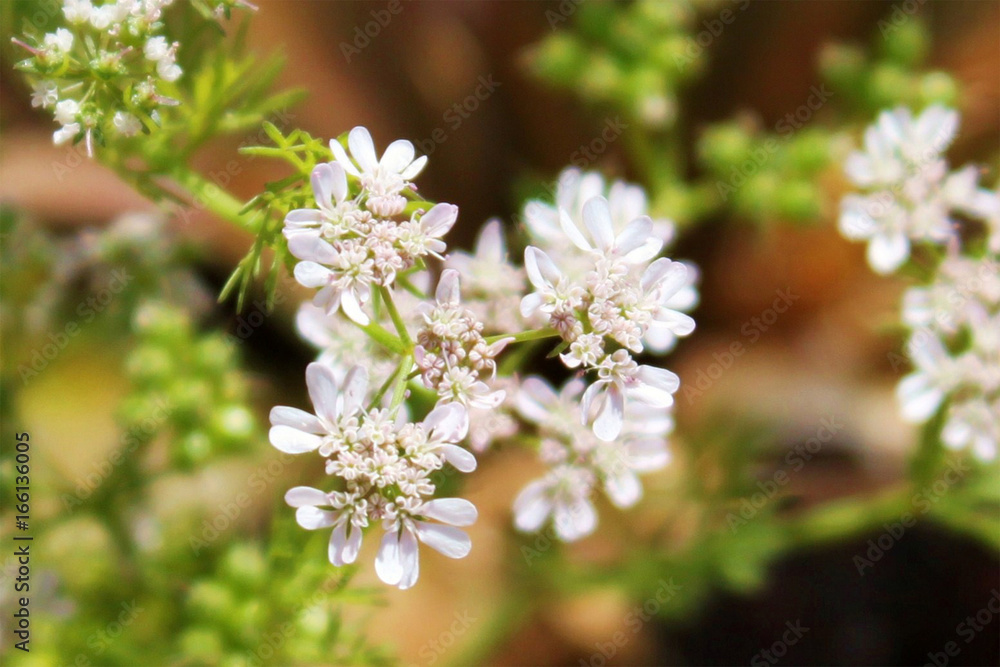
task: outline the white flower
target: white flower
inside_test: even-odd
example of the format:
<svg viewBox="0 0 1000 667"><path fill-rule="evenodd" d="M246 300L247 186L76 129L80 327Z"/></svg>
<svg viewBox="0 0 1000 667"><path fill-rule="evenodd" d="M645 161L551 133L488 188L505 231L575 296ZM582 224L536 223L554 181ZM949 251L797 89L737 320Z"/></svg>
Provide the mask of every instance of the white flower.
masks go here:
<svg viewBox="0 0 1000 667"><path fill-rule="evenodd" d="M272 426L269 433L270 443L282 452L296 454L319 450L324 443L324 436L339 433L341 419L348 419L360 411L368 383L367 370L362 366L356 366L347 374L340 388L331 368L319 363L310 363L306 371L306 380L308 392L316 413L315 415L296 408L280 406L272 409L270 415Z"/></svg>
<svg viewBox="0 0 1000 667"><path fill-rule="evenodd" d="M114 115L113 120L113 124L117 131L124 136L129 137L137 135L142 130L142 125L139 119L131 113L118 111Z"/></svg>
<svg viewBox="0 0 1000 667"><path fill-rule="evenodd" d="M65 125L61 128L53 133L53 143L56 145L62 145L69 141L73 140L80 132L81 130L79 123L70 123L72 124Z"/></svg>
<svg viewBox="0 0 1000 667"><path fill-rule="evenodd" d="M66 19L69 23L76 24L84 23L90 20L91 13L94 9L90 0L63 0L63 12Z"/></svg>
<svg viewBox="0 0 1000 667"><path fill-rule="evenodd" d="M569 542L580 539L592 533L597 526L597 513L590 499L596 479L592 473L585 469L569 465L560 465L553 469L542 479L531 482L520 492L514 502L515 527L524 532L536 532L547 520L552 519L556 534L562 541Z"/></svg>
<svg viewBox="0 0 1000 667"><path fill-rule="evenodd" d="M167 59L162 59L157 64L157 73L164 81L173 82L180 78L183 72L180 66L173 62Z"/></svg>
<svg viewBox="0 0 1000 667"><path fill-rule="evenodd" d="M317 306L324 307L329 314L341 309L347 317L363 326L370 324L370 318L361 308L370 298L370 285L374 277L374 261L365 248L355 245L345 247L338 251L329 243L317 236L305 234L297 234L288 239L289 251L298 258L303 260L296 265L293 273L297 281L305 287L320 288L313 301Z"/></svg>
<svg viewBox="0 0 1000 667"><path fill-rule="evenodd" d="M57 104L59 97L59 91L57 85L51 81L39 81L33 87L32 99L31 103L32 107L38 107L47 108Z"/></svg>
<svg viewBox="0 0 1000 667"><path fill-rule="evenodd" d="M80 111L80 105L76 100L70 99L66 99L58 102L55 109L55 118L60 124L65 126L76 123L78 115Z"/></svg>
<svg viewBox="0 0 1000 667"><path fill-rule="evenodd" d="M652 234L652 220L647 216L642 216L631 221L620 232L616 232L608 201L602 197L594 197L584 204L582 218L591 240L584 235L565 209L560 209L560 224L563 231L572 243L579 249L589 253L596 252L611 260L618 260L631 264L636 264L650 260L658 254L664 242Z"/></svg>
<svg viewBox="0 0 1000 667"><path fill-rule="evenodd" d="M699 294L696 285L699 278L699 270L692 262L680 262L687 270L682 274L671 274L670 279L665 281L660 287L660 319L653 319L643 339L644 348L655 353L662 354L672 350L679 336L687 335L681 332L688 328L684 313L693 309L699 304Z"/></svg>
<svg viewBox="0 0 1000 667"><path fill-rule="evenodd" d="M316 166L310 175L314 199L319 209L298 209L290 211L285 219L283 233L288 238L296 234L304 232L317 233L325 237L337 237L351 230L356 220L351 214L357 212L357 207L348 197L349 192L346 174L338 163L324 163Z"/></svg>
<svg viewBox="0 0 1000 667"><path fill-rule="evenodd" d="M996 458L998 443L1000 443L1000 400L995 400L992 404L982 399L973 399L952 405L949 410L948 418L942 431L942 438L946 446L952 449L959 449L970 447L976 456L982 460L991 461Z"/></svg>
<svg viewBox="0 0 1000 667"><path fill-rule="evenodd" d="M528 278L535 291L523 297L520 306L521 315L526 318L532 317L538 310L549 315L557 310L575 310L583 304L584 289L569 280L559 269L547 254L539 248L528 246L525 251L525 267Z"/></svg>
<svg viewBox="0 0 1000 667"><path fill-rule="evenodd" d="M467 500L456 498L445 498L428 501L397 521L397 526L389 529L383 537L376 558L376 572L382 581L406 590L416 584L419 574L418 540L449 558L457 559L465 557L471 549L471 541L466 533L457 527L473 525L477 518L476 508ZM430 523L431 519L442 523Z"/></svg>
<svg viewBox="0 0 1000 667"><path fill-rule="evenodd" d="M308 530L333 527L328 550L328 556L331 564L338 566L353 563L356 559L362 543L363 529L368 525L367 504L363 499L359 500L356 493L334 493L328 494L318 489L300 486L290 489L285 496L285 500L288 505L297 509L296 520L299 525ZM332 507L334 511L319 509L327 506Z"/></svg>
<svg viewBox="0 0 1000 667"><path fill-rule="evenodd" d="M840 230L844 236L852 240L868 240L867 256L870 266L877 272L884 275L894 272L910 257L910 242L907 225L908 219L904 210L891 198L868 196L846 195L842 202L839 223Z"/></svg>
<svg viewBox="0 0 1000 667"><path fill-rule="evenodd" d="M939 339L933 336L924 336L921 340L915 341L909 347L910 355L917 369L901 381L897 388L897 395L901 404L904 418L914 422L923 422L930 418L937 410L947 394L960 384L965 374L961 365L949 355Z"/></svg>
<svg viewBox="0 0 1000 667"><path fill-rule="evenodd" d="M594 433L600 440L611 441L618 437L622 430L625 415L626 397L655 407L666 408L673 404L673 395L679 387L679 378L671 371L646 365L638 365L625 350L621 349L606 357L598 364L598 379L591 384L583 395L581 418L588 421L592 418Z"/></svg>
<svg viewBox="0 0 1000 667"><path fill-rule="evenodd" d="M143 53L148 60L159 61L169 57L171 52L171 46L164 36L153 36L146 41L143 47Z"/></svg>
<svg viewBox="0 0 1000 667"><path fill-rule="evenodd" d="M74 41L74 36L70 31L64 28L59 28L53 33L46 34L43 39L43 45L47 52L54 57L59 57L67 53L72 49Z"/></svg>
<svg viewBox="0 0 1000 667"><path fill-rule="evenodd" d="M484 325L485 330L492 333L512 332L518 329L523 324L518 316L521 297L526 283L524 271L509 262L501 222L493 218L479 232L473 255L456 249L445 258L445 268L457 270L462 278L462 293L467 305Z"/></svg>
<svg viewBox="0 0 1000 667"><path fill-rule="evenodd" d="M348 144L351 154L350 158L337 140L331 140L330 147L336 160L347 173L359 178L367 198L366 207L378 216L390 217L401 213L407 203L401 192L412 185L410 181L420 173L427 161L426 155L414 160L414 146L407 140L396 140L388 146L381 158L377 158L373 141L367 129L359 126L351 130L348 136Z"/></svg>
<svg viewBox="0 0 1000 667"><path fill-rule="evenodd" d="M89 15L90 24L97 30L106 30L116 18L118 13L116 5L112 3L97 8L93 8Z"/></svg>

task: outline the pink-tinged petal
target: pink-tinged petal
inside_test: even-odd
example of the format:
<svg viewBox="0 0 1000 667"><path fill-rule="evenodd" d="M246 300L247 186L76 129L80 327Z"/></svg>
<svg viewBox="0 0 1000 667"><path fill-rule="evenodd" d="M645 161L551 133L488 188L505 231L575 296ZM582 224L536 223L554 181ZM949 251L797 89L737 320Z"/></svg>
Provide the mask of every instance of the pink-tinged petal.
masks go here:
<svg viewBox="0 0 1000 667"><path fill-rule="evenodd" d="M336 379L332 369L323 364L313 362L308 365L306 371L306 381L308 393L315 409L317 416L329 424L335 423L340 415L340 411L337 404L339 395Z"/></svg>
<svg viewBox="0 0 1000 667"><path fill-rule="evenodd" d="M587 499L582 499L570 506L556 504L554 514L554 525L557 536L565 542L571 542L585 537L593 532L597 524L597 514L592 504Z"/></svg>
<svg viewBox="0 0 1000 667"><path fill-rule="evenodd" d="M363 533L363 529L348 522L348 536L342 552L342 557L345 564L353 563L356 559L360 550L362 542Z"/></svg>
<svg viewBox="0 0 1000 667"><path fill-rule="evenodd" d="M438 238L445 235L452 227L456 223L458 212L458 207L451 204L441 203L435 205L421 217L420 223L426 234L429 236Z"/></svg>
<svg viewBox="0 0 1000 667"><path fill-rule="evenodd" d="M640 365L636 372L637 379L642 383L670 394L676 392L680 385L680 379L676 374L669 370L647 365Z"/></svg>
<svg viewBox="0 0 1000 667"><path fill-rule="evenodd" d="M290 426L278 425L271 428L269 432L269 440L274 447L283 452L291 454L296 454L314 451L319 448L322 440L319 436L301 431Z"/></svg>
<svg viewBox="0 0 1000 667"><path fill-rule="evenodd" d="M654 319L662 326L667 328L676 335L683 336L690 334L695 329L696 324L694 319L687 315L671 309L659 308L654 312Z"/></svg>
<svg viewBox="0 0 1000 667"><path fill-rule="evenodd" d="M341 143L336 139L330 140L330 149L334 156L336 163L340 165L346 172L356 177L360 176L361 172L359 171L354 163L347 154Z"/></svg>
<svg viewBox="0 0 1000 667"><path fill-rule="evenodd" d="M535 480L527 485L518 495L513 504L514 522L517 529L524 532L535 532L542 526L551 513L553 508L547 494L547 487L544 480Z"/></svg>
<svg viewBox="0 0 1000 667"><path fill-rule="evenodd" d="M370 323L370 319L362 309L356 294L350 290L346 290L341 296L341 309L346 316L353 321L362 326L366 326Z"/></svg>
<svg viewBox="0 0 1000 667"><path fill-rule="evenodd" d="M398 586L402 590L411 588L416 582L419 576L419 554L417 538L411 530L404 530L401 535L400 540L400 562L402 567L403 573Z"/></svg>
<svg viewBox="0 0 1000 667"><path fill-rule="evenodd" d="M621 509L629 508L636 504L642 495L642 487L637 476L631 470L626 470L617 475L608 477L605 481L605 490L609 498L615 506Z"/></svg>
<svg viewBox="0 0 1000 667"><path fill-rule="evenodd" d="M317 347L322 348L327 348L332 346L334 342L324 310L309 303L301 305L296 315L295 322L296 329L303 338Z"/></svg>
<svg viewBox="0 0 1000 667"><path fill-rule="evenodd" d="M347 197L349 192L347 178L345 170L343 166L335 161L329 164L332 173L331 190L335 202L343 202Z"/></svg>
<svg viewBox="0 0 1000 667"><path fill-rule="evenodd" d="M460 281L458 271L451 269L447 269L442 272L435 294L435 298L438 303L443 304L456 305L460 303Z"/></svg>
<svg viewBox="0 0 1000 667"><path fill-rule="evenodd" d="M614 228L608 201L602 197L593 197L584 204L582 217L585 225L598 250L606 253L614 247L615 243Z"/></svg>
<svg viewBox="0 0 1000 667"><path fill-rule="evenodd" d="M604 400L604 394L609 384L602 382L595 382L588 386L581 399L581 423L586 425L592 417L593 411L595 405L594 401L597 401L596 407L601 408Z"/></svg>
<svg viewBox="0 0 1000 667"><path fill-rule="evenodd" d="M468 526L474 524L478 517L477 508L469 501L461 498L440 498L426 502L422 509L422 516L455 526Z"/></svg>
<svg viewBox="0 0 1000 667"><path fill-rule="evenodd" d="M467 450L459 446L451 444L444 444L440 446L440 450L446 461L459 471L465 473L473 472L477 466L477 462L474 455Z"/></svg>
<svg viewBox="0 0 1000 667"><path fill-rule="evenodd" d="M327 286L331 280L332 272L327 268L311 261L304 261L296 264L294 271L294 277L303 287L318 288Z"/></svg>
<svg viewBox="0 0 1000 667"><path fill-rule="evenodd" d="M326 316L331 316L335 314L339 308L341 297L341 291L335 288L331 285L327 285L318 291L312 300L312 304L322 309Z"/></svg>
<svg viewBox="0 0 1000 667"><path fill-rule="evenodd" d="M477 240L475 248L475 256L481 260L496 264L502 264L506 259L506 246L503 234L501 221L497 219L491 219L482 229Z"/></svg>
<svg viewBox="0 0 1000 667"><path fill-rule="evenodd" d="M520 303L520 312L523 318L527 318L532 317L544 303L544 298L540 293L534 292L523 297Z"/></svg>
<svg viewBox="0 0 1000 667"><path fill-rule="evenodd" d="M526 419L535 423L543 423L551 418L553 408L558 402L558 396L550 385L544 380L536 376L532 376L527 378L521 383L516 396L516 406L519 413Z"/></svg>
<svg viewBox="0 0 1000 667"><path fill-rule="evenodd" d="M403 179L409 181L416 177L424 168L428 160L427 156L421 156L415 160L405 169L400 174Z"/></svg>
<svg viewBox="0 0 1000 667"><path fill-rule="evenodd" d="M957 112L939 105L933 105L925 110L916 120L914 128L914 137L920 144L931 147L942 153L951 144L958 130L959 124L959 116Z"/></svg>
<svg viewBox="0 0 1000 667"><path fill-rule="evenodd" d="M897 388L897 393L904 419L910 422L917 423L923 422L930 418L937 410L944 399L944 391L930 383L928 376L921 373L916 373L907 376L900 382Z"/></svg>
<svg viewBox="0 0 1000 667"><path fill-rule="evenodd" d="M623 231L615 238L615 248L620 255L628 257L630 253L643 249L647 241L652 239L662 244L652 233L653 226L652 221L648 216L641 216L630 221ZM651 258L655 253L636 260L637 261L645 261Z"/></svg>
<svg viewBox="0 0 1000 667"><path fill-rule="evenodd" d="M283 425L291 427L304 432L315 434L323 434L325 430L319 419L315 416L307 412L296 408L284 406L275 406L270 412L270 421L273 426Z"/></svg>
<svg viewBox="0 0 1000 667"><path fill-rule="evenodd" d="M414 521L419 540L449 558L457 559L465 557L471 549L471 541L468 535L460 529L453 526L435 524L419 521Z"/></svg>
<svg viewBox="0 0 1000 667"><path fill-rule="evenodd" d="M559 208L559 220L560 226L564 233L577 248L589 252L593 250L593 246L587 240L564 208Z"/></svg>
<svg viewBox="0 0 1000 667"><path fill-rule="evenodd" d="M314 168L311 174L311 183L316 203L322 208L327 208L331 207L334 197L333 191L334 187L334 173L330 165L325 163L320 163Z"/></svg>
<svg viewBox="0 0 1000 667"><path fill-rule="evenodd" d="M868 246L867 255L871 267L878 273L885 275L893 272L901 266L910 255L910 244L908 239L902 232L889 235L880 234L873 236Z"/></svg>
<svg viewBox="0 0 1000 667"><path fill-rule="evenodd" d="M342 566L346 563L343 557L343 551L347 540L346 536L347 526L347 521L341 521L334 529L331 534L328 546L328 558L331 564L335 566Z"/></svg>
<svg viewBox="0 0 1000 667"><path fill-rule="evenodd" d="M597 438L603 441L608 442L615 440L621 432L624 422L624 396L621 390L615 385L611 385L606 394L606 398L593 424L593 431Z"/></svg>
<svg viewBox="0 0 1000 667"><path fill-rule="evenodd" d="M330 505L330 500L326 493L321 490L315 488L303 486L298 486L288 490L284 497L285 502L291 507L320 506L325 506Z"/></svg>
<svg viewBox="0 0 1000 667"><path fill-rule="evenodd" d="M469 424L468 413L465 407L458 403L449 403L436 406L423 420L424 427L433 434L434 438L440 442L459 442L467 435Z"/></svg>
<svg viewBox="0 0 1000 667"><path fill-rule="evenodd" d="M395 140L386 149L379 162L380 167L387 172L400 173L413 162L415 154L413 145L410 141L404 140Z"/></svg>
<svg viewBox="0 0 1000 667"><path fill-rule="evenodd" d="M368 130L361 125L352 129L348 136L348 145L352 155L363 172L370 173L375 172L378 162L373 140Z"/></svg>
<svg viewBox="0 0 1000 667"><path fill-rule="evenodd" d="M393 531L384 535L377 553L375 564L376 573L383 582L390 585L397 585L404 574L400 560L399 543L399 532Z"/></svg>
<svg viewBox="0 0 1000 667"><path fill-rule="evenodd" d="M301 506L296 511L296 522L303 528L309 530L316 530L333 526L337 521L338 515L334 512L319 509L313 506Z"/></svg>
<svg viewBox="0 0 1000 667"><path fill-rule="evenodd" d="M295 209L288 213L284 221L286 225L290 224L297 225L314 225L323 222L324 218L322 212L317 209Z"/></svg>
<svg viewBox="0 0 1000 667"><path fill-rule="evenodd" d="M532 285L539 289L549 286L554 286L562 279L563 274L547 254L539 248L529 246L525 251L525 267Z"/></svg>
<svg viewBox="0 0 1000 667"><path fill-rule="evenodd" d="M288 239L288 246L290 253L298 259L328 265L335 263L337 259L337 252L331 245L317 234L297 234Z"/></svg>
<svg viewBox="0 0 1000 667"><path fill-rule="evenodd" d="M627 446L629 465L636 472L650 472L661 469L670 462L671 456L665 440L661 438L643 438L630 441Z"/></svg>
<svg viewBox="0 0 1000 667"><path fill-rule="evenodd" d="M351 368L344 379L343 386L343 399L342 414L347 415L351 415L361 408L364 400L368 385L368 372L365 367L358 365Z"/></svg>
<svg viewBox="0 0 1000 667"><path fill-rule="evenodd" d="M643 291L648 292L656 288L663 297L667 297L688 284L688 269L684 264L664 258L660 258L650 264L642 275L640 284Z"/></svg>

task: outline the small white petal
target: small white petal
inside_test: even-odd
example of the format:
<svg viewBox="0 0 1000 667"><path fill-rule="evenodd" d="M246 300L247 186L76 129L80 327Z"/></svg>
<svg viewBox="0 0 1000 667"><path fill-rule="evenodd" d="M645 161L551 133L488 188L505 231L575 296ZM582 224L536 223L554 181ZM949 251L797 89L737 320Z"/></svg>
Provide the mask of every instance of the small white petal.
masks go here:
<svg viewBox="0 0 1000 667"><path fill-rule="evenodd" d="M329 424L335 423L340 413L337 405L339 393L335 376L331 368L318 362L308 364L306 371L306 381L308 393L318 416Z"/></svg>
<svg viewBox="0 0 1000 667"><path fill-rule="evenodd" d="M270 413L270 421L272 426L285 425L308 433L319 434L324 433L325 429L317 417L307 412L296 408L284 406L275 406Z"/></svg>
<svg viewBox="0 0 1000 667"><path fill-rule="evenodd" d="M302 486L298 486L288 490L284 497L285 502L291 507L320 506L326 506L330 504L330 500L326 493L318 489Z"/></svg>
<svg viewBox="0 0 1000 667"><path fill-rule="evenodd" d="M319 436L301 431L290 426L278 425L271 428L269 432L269 440L274 447L283 452L291 454L296 454L314 451L319 448L322 440Z"/></svg>
<svg viewBox="0 0 1000 667"><path fill-rule="evenodd" d="M337 518L337 514L333 512L319 509L313 506L301 506L296 511L296 522L303 528L309 530L315 530L333 526L336 522Z"/></svg>
<svg viewBox="0 0 1000 667"><path fill-rule="evenodd" d="M426 502L423 507L422 512L425 517L456 526L468 526L474 524L478 517L477 508L469 501L461 498L440 498Z"/></svg>
<svg viewBox="0 0 1000 667"><path fill-rule="evenodd" d="M460 529L453 526L434 524L415 520L417 535L420 541L444 555L450 558L457 559L465 557L471 549L471 541L468 535Z"/></svg>
<svg viewBox="0 0 1000 667"><path fill-rule="evenodd" d="M394 531L384 535L377 553L375 565L377 576L385 583L391 585L397 585L404 574L400 561L399 544L399 533Z"/></svg>

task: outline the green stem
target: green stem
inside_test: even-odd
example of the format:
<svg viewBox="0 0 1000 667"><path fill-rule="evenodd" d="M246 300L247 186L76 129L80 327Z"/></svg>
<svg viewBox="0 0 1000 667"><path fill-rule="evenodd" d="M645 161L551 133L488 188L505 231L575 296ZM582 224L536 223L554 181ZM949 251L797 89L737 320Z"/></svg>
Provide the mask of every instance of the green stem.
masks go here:
<svg viewBox="0 0 1000 667"><path fill-rule="evenodd" d="M387 350L392 353L401 355L409 353L411 348L406 345L397 337L376 322L372 321L367 325L361 325L355 322L354 324L364 332L377 343Z"/></svg>
<svg viewBox="0 0 1000 667"><path fill-rule="evenodd" d="M484 338L489 345L500 340L510 338L512 343L517 343L542 339L560 336L557 331L551 328L542 328L544 329L531 330L515 334L499 334Z"/></svg>
<svg viewBox="0 0 1000 667"><path fill-rule="evenodd" d="M379 291L385 306L404 346L407 352L413 349L413 344L401 315L395 305L392 296L391 292L386 286L380 286Z"/></svg>
<svg viewBox="0 0 1000 667"><path fill-rule="evenodd" d="M241 214L244 204L223 188L208 180L182 163L171 169L169 176L187 191L190 196L191 203L195 208L207 210L247 231L252 231L246 219Z"/></svg>
<svg viewBox="0 0 1000 667"><path fill-rule="evenodd" d="M402 404L406 396L406 391L408 384L407 376L412 366L413 357L408 354L401 360L394 377L395 387L390 407L390 411L394 414Z"/></svg>

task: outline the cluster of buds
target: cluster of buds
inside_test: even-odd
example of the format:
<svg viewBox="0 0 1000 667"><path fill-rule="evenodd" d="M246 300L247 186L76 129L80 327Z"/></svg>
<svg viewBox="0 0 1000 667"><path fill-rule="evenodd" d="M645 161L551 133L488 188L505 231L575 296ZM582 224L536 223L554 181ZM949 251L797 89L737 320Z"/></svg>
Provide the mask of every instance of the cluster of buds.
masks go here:
<svg viewBox="0 0 1000 667"><path fill-rule="evenodd" d="M171 43L163 35L163 11L174 0L112 0L96 5L90 0L63 0L63 13L67 25L49 33L13 40L32 55L17 66L27 73L33 86L32 106L51 109L60 128L53 133L54 144L84 141L91 156L95 142L101 144L110 137L130 137L159 124L158 108L178 104L169 94L171 85L183 74L176 62L177 42Z"/></svg>
<svg viewBox="0 0 1000 667"><path fill-rule="evenodd" d="M909 258L912 244L922 244L940 257L928 285L908 289L903 298L903 321L911 331L907 349L916 369L899 383L897 393L905 420L922 424L944 409L941 439L951 449L969 448L981 460L995 459L1000 438L1000 215L1000 195L978 186L979 172L973 165L951 172L942 153L954 139L959 123L957 112L934 105L915 118L905 109L883 112L865 134L865 151L852 153L846 163L847 176L867 193L846 195L842 203L841 230L849 238L869 240L868 261L878 273L893 273Z"/></svg>
<svg viewBox="0 0 1000 667"><path fill-rule="evenodd" d="M316 208L290 210L282 232L297 263L293 272L300 284L318 290L313 301L302 306L296 319L300 332L322 352L307 369L306 380L315 414L285 406L272 410L270 440L283 453L319 452L332 488L296 487L285 496L305 529L333 528L328 559L336 566L355 561L364 531L379 523L384 531L375 566L382 581L406 589L416 582L419 570L417 544L421 541L451 558L465 557L472 544L461 528L476 520L476 508L461 498L436 498L438 474L476 469L474 451L483 452L497 439L515 439L525 426L533 426L547 475L526 487L514 505L515 523L522 530L537 530L551 518L561 539L568 541L587 536L598 523L591 497L602 489L617 507L630 507L642 496L638 475L667 464L667 437L673 428L670 407L679 380L671 371L637 363L631 355L647 348L663 350L694 327L691 318L678 311L695 305L694 271L687 265L656 256L673 232L672 224L645 216L645 194L635 186L615 182L606 194L603 180L594 174L565 173L556 197L557 229L575 244L571 250L553 235L526 249L524 268L509 262L499 220L489 222L481 232L474 253L447 253L443 237L456 221L457 207L417 200L412 180L427 163L406 140L393 142L379 159L369 132L358 126L347 135L348 153L338 140L329 145L335 161L316 165L310 177ZM556 348L566 366L596 374L588 389L582 379L572 379L559 395L537 377L520 382L511 363L501 373L497 358L509 345L542 342L561 339ZM429 257L440 260L443 268L433 296L427 296ZM624 397L635 399L628 428L622 427ZM589 242L570 217L581 216L593 240ZM549 214L539 205L531 206L536 222ZM541 245L568 268L564 276ZM369 381L380 389L368 396ZM539 221L536 230L551 232Z"/></svg>

